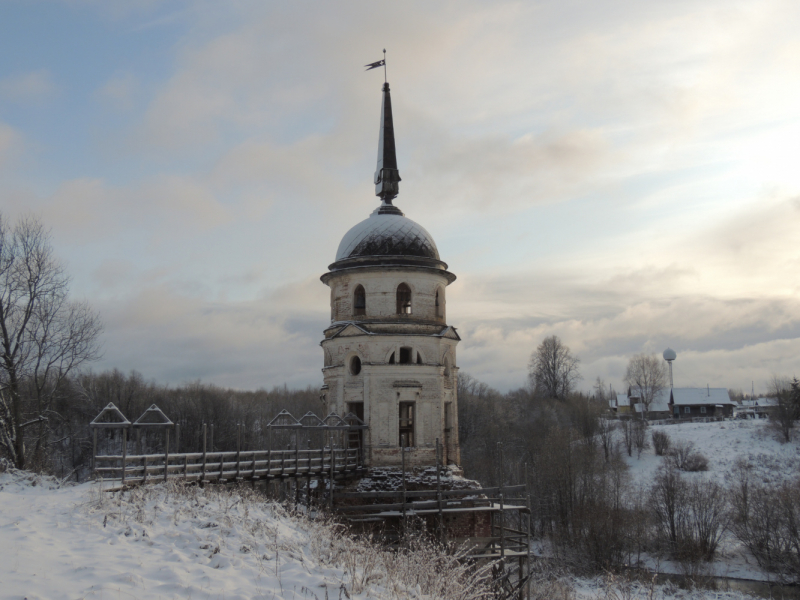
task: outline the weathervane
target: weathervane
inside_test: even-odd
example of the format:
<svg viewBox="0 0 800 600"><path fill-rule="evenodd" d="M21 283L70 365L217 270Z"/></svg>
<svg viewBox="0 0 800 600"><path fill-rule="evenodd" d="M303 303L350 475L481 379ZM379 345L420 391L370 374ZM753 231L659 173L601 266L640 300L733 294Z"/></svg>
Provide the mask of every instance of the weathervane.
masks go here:
<svg viewBox="0 0 800 600"><path fill-rule="evenodd" d="M390 92L386 71L386 50L383 49L384 59L365 65L367 71L383 66L384 70L383 100L382 104L377 165L374 177L374 182L376 186L376 194L381 200L380 214L403 214L400 209L392 205L392 200L398 196L400 178L397 164Z"/></svg>
<svg viewBox="0 0 800 600"><path fill-rule="evenodd" d="M384 67L385 82L387 82L386 65L386 51L387 50L383 49L384 58L381 60L365 65L367 71L382 66Z"/></svg>

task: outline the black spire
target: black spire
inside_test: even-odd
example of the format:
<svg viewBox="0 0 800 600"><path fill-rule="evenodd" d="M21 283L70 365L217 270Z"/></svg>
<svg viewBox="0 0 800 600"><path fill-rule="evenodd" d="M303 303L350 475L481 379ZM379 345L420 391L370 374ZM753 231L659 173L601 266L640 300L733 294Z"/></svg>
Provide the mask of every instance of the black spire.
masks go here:
<svg viewBox="0 0 800 600"><path fill-rule="evenodd" d="M392 200L398 195L400 178L397 163L390 93L389 83L385 83L383 87L383 96L377 165L375 174L376 194L382 201L381 212L396 212L402 214L399 210L392 206Z"/></svg>

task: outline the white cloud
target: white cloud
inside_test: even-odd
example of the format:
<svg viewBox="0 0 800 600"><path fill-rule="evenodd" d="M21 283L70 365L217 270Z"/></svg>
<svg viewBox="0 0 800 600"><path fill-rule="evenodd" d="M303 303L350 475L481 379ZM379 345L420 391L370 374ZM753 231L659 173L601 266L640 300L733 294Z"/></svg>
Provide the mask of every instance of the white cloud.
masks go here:
<svg viewBox="0 0 800 600"><path fill-rule="evenodd" d="M6 77L0 81L0 100L24 103L43 101L53 96L57 90L57 86L53 81L50 72L46 69Z"/></svg>
<svg viewBox="0 0 800 600"><path fill-rule="evenodd" d="M800 46L793 25L800 9L796 3L712 2L488 2L319 5L314 9L244 0L236 3L197 2L180 13L153 16L147 35L180 18L187 25L160 62L168 75L121 70L94 92L96 99L127 111L127 146L114 127L105 148L125 146L125 158L79 157L53 193L32 184L2 191L4 204L41 210L80 275L76 278L108 314L106 364L174 381L197 376L242 387L319 378L318 338L328 316L326 288L318 281L344 232L375 207L372 187L381 73L360 71L387 46L402 180L399 206L432 232L459 279L449 291L449 316L465 337L458 356L464 369L501 387L522 385L529 353L545 335L558 334L582 357L587 389L596 373L618 384L629 355L676 347L688 381L742 386L768 370L789 371L799 330L796 234L800 225L796 106L800 103ZM47 70L0 83L7 99L45 97L54 90ZM0 127L0 162L16 148L15 132ZM150 14L146 3L130 14Z"/></svg>
<svg viewBox="0 0 800 600"><path fill-rule="evenodd" d="M136 96L140 87L138 79L131 73L116 74L95 92L95 96L102 102L118 110L129 110L134 107Z"/></svg>
<svg viewBox="0 0 800 600"><path fill-rule="evenodd" d="M19 154L21 143L21 136L15 129L0 121L0 168L5 167L15 155Z"/></svg>

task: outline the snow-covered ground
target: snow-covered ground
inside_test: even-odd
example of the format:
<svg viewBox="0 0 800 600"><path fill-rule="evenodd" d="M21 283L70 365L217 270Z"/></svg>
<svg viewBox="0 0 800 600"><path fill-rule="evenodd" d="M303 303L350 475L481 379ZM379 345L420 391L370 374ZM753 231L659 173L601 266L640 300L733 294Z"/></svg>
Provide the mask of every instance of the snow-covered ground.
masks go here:
<svg viewBox="0 0 800 600"><path fill-rule="evenodd" d="M428 566L456 562L423 549L411 558L377 550L368 543L357 543L342 534L341 526L288 514L283 508L246 489L231 492L163 484L137 488L123 494L102 492L92 483L62 487L54 479L13 471L0 474L0 597L4 599L50 600L83 598L144 599L317 599L418 598L451 597L450 593L432 595L430 591L446 588L458 597L473 598L469 592ZM459 564L451 564L448 572L459 570Z"/></svg>
<svg viewBox="0 0 800 600"><path fill-rule="evenodd" d="M682 423L671 425L653 425L649 431L665 431L673 442L689 442L708 459L708 471L691 474L687 473L687 477L699 477L712 478L726 485L737 461L744 458L763 483L780 483L800 476L800 445L796 442L781 444L769 428L767 420L731 420L727 421L704 423ZM643 452L640 459L635 454L627 460L635 481L649 484L664 459L655 455L652 446ZM648 442L652 441L648 432Z"/></svg>
<svg viewBox="0 0 800 600"><path fill-rule="evenodd" d="M468 583L463 588L452 574L462 568L458 562L423 547L411 557L378 550L374 546L349 540L336 525L295 516L247 490L229 492L164 484L139 488L125 494L101 492L93 483L61 487L56 480L11 470L0 474L0 596L3 600L99 598L118 599L317 599L396 599L473 598L478 586ZM618 583L564 577L558 580L540 578L534 597L585 600L600 598L637 598L701 600L712 599L744 600L743 594L680 590L669 586L626 588Z"/></svg>

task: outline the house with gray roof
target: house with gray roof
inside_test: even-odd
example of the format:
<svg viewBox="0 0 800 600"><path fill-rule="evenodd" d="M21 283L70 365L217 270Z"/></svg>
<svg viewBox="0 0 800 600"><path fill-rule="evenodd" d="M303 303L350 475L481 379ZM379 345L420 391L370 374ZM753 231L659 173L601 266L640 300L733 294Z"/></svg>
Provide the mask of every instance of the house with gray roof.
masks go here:
<svg viewBox="0 0 800 600"><path fill-rule="evenodd" d="M674 388L670 390L669 405L673 418L713 417L728 417L732 415L733 409L737 404L731 400L727 388Z"/></svg>

